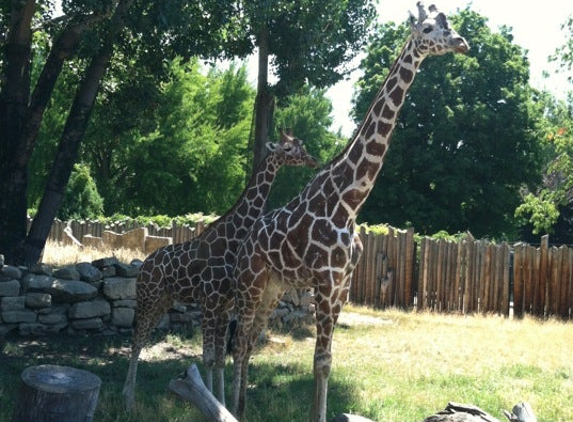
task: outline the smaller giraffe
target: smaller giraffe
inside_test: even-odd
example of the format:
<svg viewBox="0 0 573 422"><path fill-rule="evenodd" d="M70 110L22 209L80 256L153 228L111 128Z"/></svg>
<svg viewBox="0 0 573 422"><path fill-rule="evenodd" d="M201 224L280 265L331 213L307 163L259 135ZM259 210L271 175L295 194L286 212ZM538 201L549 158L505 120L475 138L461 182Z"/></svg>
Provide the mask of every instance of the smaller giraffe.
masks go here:
<svg viewBox="0 0 573 422"><path fill-rule="evenodd" d="M230 312L234 303L231 278L236 254L243 237L251 225L262 213L274 179L282 165L317 167L317 160L309 155L300 139L282 131L280 143L267 143L270 152L255 172L240 198L228 212L213 223L198 237L190 241L161 248L149 255L144 262L136 283L137 299L136 324L132 344L131 358L123 392L128 411L135 406L135 384L139 356L151 332L176 299L183 303L199 302L202 310L203 360L206 372L206 385L213 391L213 369L214 365L217 384L216 396L224 404L224 389L225 341Z"/></svg>

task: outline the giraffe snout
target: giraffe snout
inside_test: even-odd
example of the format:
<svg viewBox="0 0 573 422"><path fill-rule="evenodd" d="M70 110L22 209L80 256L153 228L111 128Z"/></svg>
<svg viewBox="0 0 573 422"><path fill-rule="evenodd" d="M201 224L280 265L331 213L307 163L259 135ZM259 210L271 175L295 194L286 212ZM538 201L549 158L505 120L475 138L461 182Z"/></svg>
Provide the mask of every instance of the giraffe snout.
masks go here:
<svg viewBox="0 0 573 422"><path fill-rule="evenodd" d="M469 45L466 40L462 37L458 37L453 40L455 52L460 53L465 53L469 51L470 49Z"/></svg>
<svg viewBox="0 0 573 422"><path fill-rule="evenodd" d="M318 160L314 157L309 155L306 161L306 165L311 168L314 169L318 168L319 166Z"/></svg>

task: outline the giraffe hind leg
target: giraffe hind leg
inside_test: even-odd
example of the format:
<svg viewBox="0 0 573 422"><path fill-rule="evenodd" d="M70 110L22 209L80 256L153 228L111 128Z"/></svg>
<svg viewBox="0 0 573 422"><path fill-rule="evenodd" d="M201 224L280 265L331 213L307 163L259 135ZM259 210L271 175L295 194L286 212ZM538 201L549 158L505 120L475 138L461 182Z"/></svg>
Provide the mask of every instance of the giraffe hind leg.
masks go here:
<svg viewBox="0 0 573 422"><path fill-rule="evenodd" d="M246 396L248 384L248 364L261 333L266 327L268 322L269 316L284 293L285 289L283 284L269 277L262 294L250 301L249 306L253 308L253 317L246 319L246 326L251 327L246 331L239 331L237 335L237 342L238 354L241 358L239 368L235 367L234 394L234 404L235 414L240 420L244 420L247 400Z"/></svg>
<svg viewBox="0 0 573 422"><path fill-rule="evenodd" d="M136 314L136 322L132 342L131 352L128 371L123 390L123 394L127 411L132 411L135 406L135 391L138 363L141 352L148 340L150 333L157 325L162 317L168 310L171 305L172 301L167 295L153 300L146 299L138 302L138 311ZM141 312L144 308L147 312Z"/></svg>

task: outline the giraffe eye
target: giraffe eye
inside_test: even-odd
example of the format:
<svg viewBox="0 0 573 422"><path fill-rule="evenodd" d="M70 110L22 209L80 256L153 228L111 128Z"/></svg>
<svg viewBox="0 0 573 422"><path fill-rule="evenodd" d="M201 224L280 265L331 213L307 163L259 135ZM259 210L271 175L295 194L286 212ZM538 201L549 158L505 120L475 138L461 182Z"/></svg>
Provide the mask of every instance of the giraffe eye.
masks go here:
<svg viewBox="0 0 573 422"><path fill-rule="evenodd" d="M432 32L433 28L430 26L429 26L425 28L424 27L423 32L427 34L431 32Z"/></svg>

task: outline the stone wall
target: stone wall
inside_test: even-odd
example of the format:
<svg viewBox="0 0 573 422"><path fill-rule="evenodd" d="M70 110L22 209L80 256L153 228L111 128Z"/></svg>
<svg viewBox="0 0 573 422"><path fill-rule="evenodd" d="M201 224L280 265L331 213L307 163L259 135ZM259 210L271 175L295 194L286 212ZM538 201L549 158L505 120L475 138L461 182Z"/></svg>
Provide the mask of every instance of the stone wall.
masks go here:
<svg viewBox="0 0 573 422"><path fill-rule="evenodd" d="M116 258L106 258L57 269L41 264L28 268L5 265L0 254L0 337L12 331L24 335L41 335L62 332L70 334L86 334L91 333L112 334L132 331L135 317L136 302L136 280L142 262L137 260L128 264L120 263ZM290 327L303 321L311 321L314 313L312 295L308 292L288 292L271 317L270 325L274 327ZM201 313L198 304L186 305L176 303L158 324L158 328L176 330L200 325Z"/></svg>

